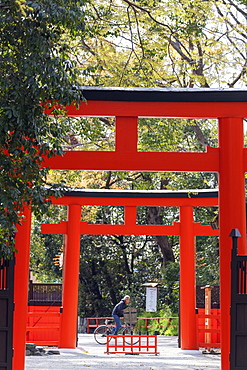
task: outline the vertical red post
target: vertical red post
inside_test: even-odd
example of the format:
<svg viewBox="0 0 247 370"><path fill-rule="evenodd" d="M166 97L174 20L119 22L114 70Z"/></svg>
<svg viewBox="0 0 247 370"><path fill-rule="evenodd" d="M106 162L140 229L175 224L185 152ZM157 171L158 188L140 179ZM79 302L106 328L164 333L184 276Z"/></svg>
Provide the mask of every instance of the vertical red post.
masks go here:
<svg viewBox="0 0 247 370"><path fill-rule="evenodd" d="M59 348L75 348L77 340L77 329L78 307L78 296L79 274L80 246L80 232L81 210L81 206L74 204L69 206L68 211L68 216L67 233L65 246L63 278L63 306L61 316L61 322L59 344Z"/></svg>
<svg viewBox="0 0 247 370"><path fill-rule="evenodd" d="M125 206L124 209L124 222L126 226L128 231L133 233L135 232L136 224L136 220L137 216L136 211L137 211L136 206Z"/></svg>
<svg viewBox="0 0 247 370"><path fill-rule="evenodd" d="M26 334L27 314L28 292L29 271L30 251L31 214L31 210L26 207L23 213L24 218L21 225L17 226L18 231L16 234L16 247L17 251L16 256L16 261L14 277L14 299L15 305L13 329L13 346L14 350L13 365L13 370L24 370L25 366L25 354Z"/></svg>
<svg viewBox="0 0 247 370"><path fill-rule="evenodd" d="M127 117L119 116L117 117L116 118L116 151L125 152L136 152L137 150L138 134L138 117Z"/></svg>
<svg viewBox="0 0 247 370"><path fill-rule="evenodd" d="M198 350L197 325L197 321L195 309L196 309L196 284L195 261L195 240L193 226L194 219L193 216L193 207L189 206L181 206L180 209L180 325L181 345L181 349L186 350Z"/></svg>
<svg viewBox="0 0 247 370"><path fill-rule="evenodd" d="M219 121L219 166L220 170L219 177L219 206L220 214L219 218L220 240L220 296L221 318L221 352L222 370L228 370L230 367L229 359L230 347L230 310L231 272L230 268L231 254L231 239L229 236L232 228L238 228L242 236L239 240L239 254L246 254L246 231L245 190L244 167L243 140L243 120L240 118L220 118Z"/></svg>

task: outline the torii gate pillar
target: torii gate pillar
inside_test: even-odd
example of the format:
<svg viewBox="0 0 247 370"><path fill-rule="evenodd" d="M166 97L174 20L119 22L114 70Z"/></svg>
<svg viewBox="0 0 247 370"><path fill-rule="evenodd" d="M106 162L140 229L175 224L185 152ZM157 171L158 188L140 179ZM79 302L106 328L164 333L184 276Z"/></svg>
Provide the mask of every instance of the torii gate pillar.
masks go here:
<svg viewBox="0 0 247 370"><path fill-rule="evenodd" d="M79 273L80 249L80 232L81 210L81 205L73 204L69 205L68 212L67 233L66 237L64 256L63 285L63 297L60 329L59 348L76 348L77 336L78 299Z"/></svg>
<svg viewBox="0 0 247 370"><path fill-rule="evenodd" d="M31 222L31 210L26 206L23 212L24 218L21 225L17 226L18 231L16 234L16 243L15 245L18 252L16 254L16 263L14 275L14 299L15 307L14 314L13 337L13 346L14 350L13 363L13 370L25 369L25 359L26 337L27 308L28 296L29 265L30 255L30 244Z"/></svg>
<svg viewBox="0 0 247 370"><path fill-rule="evenodd" d="M198 346L196 318L196 284L195 261L195 238L193 226L194 226L193 207L191 206L181 206L180 209L180 331L181 349L186 350L197 350Z"/></svg>
<svg viewBox="0 0 247 370"><path fill-rule="evenodd" d="M230 350L230 313L231 271L230 267L231 257L231 239L229 236L232 228L238 228L242 236L239 240L239 254L246 254L246 226L245 195L244 161L243 122L243 118L220 118L219 121L219 180L219 211L220 247L220 296L221 318L221 338L222 370L229 370L230 366L229 358Z"/></svg>

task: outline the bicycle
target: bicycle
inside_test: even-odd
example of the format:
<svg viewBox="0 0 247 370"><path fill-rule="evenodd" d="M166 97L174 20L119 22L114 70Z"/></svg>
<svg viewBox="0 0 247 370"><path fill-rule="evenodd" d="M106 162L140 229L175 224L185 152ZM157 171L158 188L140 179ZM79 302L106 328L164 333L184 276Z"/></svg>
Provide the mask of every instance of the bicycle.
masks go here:
<svg viewBox="0 0 247 370"><path fill-rule="evenodd" d="M105 325L101 325L97 327L94 331L94 337L97 343L102 345L106 345L107 341L107 335L114 335L115 326L113 325L114 321L115 320L109 320L105 319ZM127 323L118 330L117 335L128 335L128 336L125 340L126 344L130 345L131 344L135 344L137 343L139 339L135 338L134 342L129 336L129 335L138 334L135 325L131 325ZM110 326L107 324L111 324ZM110 340L112 339L111 337Z"/></svg>

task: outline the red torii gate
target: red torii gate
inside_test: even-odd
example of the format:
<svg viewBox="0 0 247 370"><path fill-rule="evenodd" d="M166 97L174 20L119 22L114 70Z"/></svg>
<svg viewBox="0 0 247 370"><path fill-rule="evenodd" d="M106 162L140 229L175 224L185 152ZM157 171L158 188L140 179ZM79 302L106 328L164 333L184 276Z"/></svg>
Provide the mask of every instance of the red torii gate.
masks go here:
<svg viewBox="0 0 247 370"><path fill-rule="evenodd" d="M218 236L218 230L214 230L209 226L194 222L193 211L193 206L218 206L218 195L215 191L200 192L196 195L188 192L172 192L168 191L154 192L144 192L106 191L74 191L68 196L53 200L53 204L59 204L68 205L68 220L57 224L42 224L42 234L66 234L64 269L62 315L59 346L64 348L75 348L76 344L78 299L78 286L80 243L80 239L77 234L102 235L180 235L180 313L181 345L182 349L193 349L198 348L196 317L196 302L195 253L195 236ZM180 222L176 222L171 225L136 225L136 206L180 206ZM82 205L105 205L124 206L124 225L89 224L81 221L81 209Z"/></svg>
<svg viewBox="0 0 247 370"><path fill-rule="evenodd" d="M243 143L243 118L247 116L247 95L246 90L188 89L103 88L93 87L83 88L83 94L87 101L81 103L79 109L72 105L67 107L68 116L111 116L116 117L116 140L115 151L110 152L86 151L74 151L66 152L64 156L45 160L43 165L55 169L147 171L176 171L219 172L220 246L220 278L221 300L221 320L222 370L229 370L230 334L230 290L231 286L230 277L231 243L229 235L232 228L238 228L243 237L239 242L239 254L246 254L245 187L244 174L247 168L247 151ZM218 118L219 127L219 148L208 148L206 153L137 152L138 131L138 117L214 118ZM18 318L22 317L23 322L26 314L26 308L23 301L27 296L27 287L22 287L18 292L18 281L24 279L27 283L27 270L29 250L29 215L30 211L26 210L27 220L20 229L17 235L17 248L19 252L17 256L15 298L16 308L14 320L14 341L15 351L14 364L15 370L24 368L20 366L23 356L23 345L20 338L23 333L23 327L19 333ZM80 207L74 203L71 208L79 220ZM77 220L77 239L80 232L80 226ZM47 109L46 114L52 114L51 110ZM189 210L186 219L190 219Z"/></svg>

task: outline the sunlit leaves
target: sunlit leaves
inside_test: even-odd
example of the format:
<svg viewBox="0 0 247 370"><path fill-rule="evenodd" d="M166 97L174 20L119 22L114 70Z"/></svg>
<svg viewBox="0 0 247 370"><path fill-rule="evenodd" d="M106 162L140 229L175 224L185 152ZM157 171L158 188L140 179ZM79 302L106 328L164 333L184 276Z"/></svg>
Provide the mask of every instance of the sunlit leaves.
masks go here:
<svg viewBox="0 0 247 370"><path fill-rule="evenodd" d="M246 10L240 1L215 1L188 0L174 1L159 0L155 1L133 1L127 0L103 2L95 0L86 7L87 17L85 38L81 46L89 69L92 64L95 69L83 79L84 83L94 83L114 86L178 86L191 87L198 86L207 87L244 85L245 77L245 55L244 51L246 39ZM83 52L80 58L83 60Z"/></svg>

